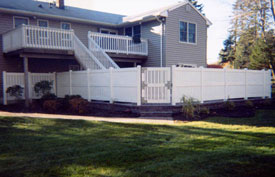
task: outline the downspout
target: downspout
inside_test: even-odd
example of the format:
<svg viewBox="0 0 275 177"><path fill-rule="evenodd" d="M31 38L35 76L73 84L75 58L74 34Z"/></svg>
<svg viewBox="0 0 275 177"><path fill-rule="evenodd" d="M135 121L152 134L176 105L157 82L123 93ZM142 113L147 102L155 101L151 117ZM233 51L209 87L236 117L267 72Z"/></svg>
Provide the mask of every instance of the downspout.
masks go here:
<svg viewBox="0 0 275 177"><path fill-rule="evenodd" d="M160 22L161 27L160 42L160 67L163 67L163 21L158 17L156 17L157 21Z"/></svg>

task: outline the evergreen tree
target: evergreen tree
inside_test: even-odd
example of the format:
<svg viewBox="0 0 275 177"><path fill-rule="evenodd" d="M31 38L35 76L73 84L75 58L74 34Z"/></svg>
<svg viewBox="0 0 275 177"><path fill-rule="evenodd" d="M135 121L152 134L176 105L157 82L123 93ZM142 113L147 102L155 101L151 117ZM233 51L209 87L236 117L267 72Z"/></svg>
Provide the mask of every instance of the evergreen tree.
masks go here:
<svg viewBox="0 0 275 177"><path fill-rule="evenodd" d="M231 66L232 65L234 60L235 60L235 43L233 39L234 37L231 35L229 35L227 39L223 42L224 48L220 51L219 55L220 61L220 63L225 63L230 62Z"/></svg>
<svg viewBox="0 0 275 177"><path fill-rule="evenodd" d="M199 4L197 0L189 0L190 3L192 3L194 7L198 9L198 12L199 10L202 14L203 10L203 6L204 8L203 4Z"/></svg>

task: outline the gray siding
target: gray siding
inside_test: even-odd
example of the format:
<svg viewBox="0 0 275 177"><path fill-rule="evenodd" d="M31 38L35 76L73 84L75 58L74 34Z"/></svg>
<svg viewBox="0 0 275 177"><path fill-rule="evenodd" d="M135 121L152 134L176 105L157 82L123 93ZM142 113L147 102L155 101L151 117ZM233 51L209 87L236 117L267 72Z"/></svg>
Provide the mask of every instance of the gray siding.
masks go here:
<svg viewBox="0 0 275 177"><path fill-rule="evenodd" d="M148 67L159 67L160 65L160 34L161 34L159 30L161 30L161 26L159 22L157 21L152 21L150 22L142 23L141 28L141 37L147 39L148 39L148 57L147 61L143 64L143 66Z"/></svg>
<svg viewBox="0 0 275 177"><path fill-rule="evenodd" d="M206 67L206 57L207 51L206 53L207 43L207 27L205 19L198 14L193 8L188 12L185 5L171 11L170 11L166 20L166 49L165 53L166 57L166 66L174 65L180 63L193 64L197 64L198 66L202 66ZM197 25L197 44L192 44L180 43L179 34L179 21L184 21L198 24Z"/></svg>

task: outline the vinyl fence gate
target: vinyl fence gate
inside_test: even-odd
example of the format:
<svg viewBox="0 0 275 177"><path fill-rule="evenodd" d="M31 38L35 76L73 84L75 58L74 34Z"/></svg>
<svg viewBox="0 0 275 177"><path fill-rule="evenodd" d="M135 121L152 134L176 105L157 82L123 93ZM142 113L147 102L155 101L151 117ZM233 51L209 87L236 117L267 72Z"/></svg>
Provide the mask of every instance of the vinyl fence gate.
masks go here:
<svg viewBox="0 0 275 177"><path fill-rule="evenodd" d="M141 92L142 97L141 102L144 103L171 103L171 68L167 67L163 68L142 68L142 86L141 84L142 90L142 94Z"/></svg>

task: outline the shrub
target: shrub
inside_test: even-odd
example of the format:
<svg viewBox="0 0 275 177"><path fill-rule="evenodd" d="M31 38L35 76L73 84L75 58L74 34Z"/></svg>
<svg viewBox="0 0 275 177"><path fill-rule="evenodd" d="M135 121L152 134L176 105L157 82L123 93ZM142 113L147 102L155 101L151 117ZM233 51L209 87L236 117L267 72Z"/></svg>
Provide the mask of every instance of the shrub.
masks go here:
<svg viewBox="0 0 275 177"><path fill-rule="evenodd" d="M271 106L272 105L272 101L269 99L265 99L263 102L263 106Z"/></svg>
<svg viewBox="0 0 275 177"><path fill-rule="evenodd" d="M195 113L197 104L195 99L191 97L183 96L181 100L183 102L182 111L183 115L187 118L195 118Z"/></svg>
<svg viewBox="0 0 275 177"><path fill-rule="evenodd" d="M210 110L206 107L197 106L196 111L198 115L209 115L210 114Z"/></svg>
<svg viewBox="0 0 275 177"><path fill-rule="evenodd" d="M61 107L61 103L56 100L47 100L45 101L44 101L43 105L43 109L48 112L52 113L56 113L59 109Z"/></svg>
<svg viewBox="0 0 275 177"><path fill-rule="evenodd" d="M252 101L248 100L246 101L245 102L245 107L249 108L253 108L254 107L254 103Z"/></svg>
<svg viewBox="0 0 275 177"><path fill-rule="evenodd" d="M89 112L88 108L89 102L86 100L82 98L74 98L69 101L70 108L73 113L80 114L84 114Z"/></svg>
<svg viewBox="0 0 275 177"><path fill-rule="evenodd" d="M57 96L55 94L51 93L48 93L44 95L40 98L43 100L53 100L57 99Z"/></svg>
<svg viewBox="0 0 275 177"><path fill-rule="evenodd" d="M13 85L15 86L8 87L6 91L6 93L10 95L11 96L17 97L15 98L18 99L22 98L23 92L23 87L22 87L19 85Z"/></svg>
<svg viewBox="0 0 275 177"><path fill-rule="evenodd" d="M229 111L230 111L234 110L236 106L234 102L228 100L228 102L227 100L224 104L224 108Z"/></svg>
<svg viewBox="0 0 275 177"><path fill-rule="evenodd" d="M44 80L42 81L41 81L35 84L34 89L35 92L37 96L43 96L47 94L50 94L50 92L52 88L53 82L51 81L52 82Z"/></svg>
<svg viewBox="0 0 275 177"><path fill-rule="evenodd" d="M65 99L68 100L70 100L76 98L83 98L79 95L65 95Z"/></svg>

